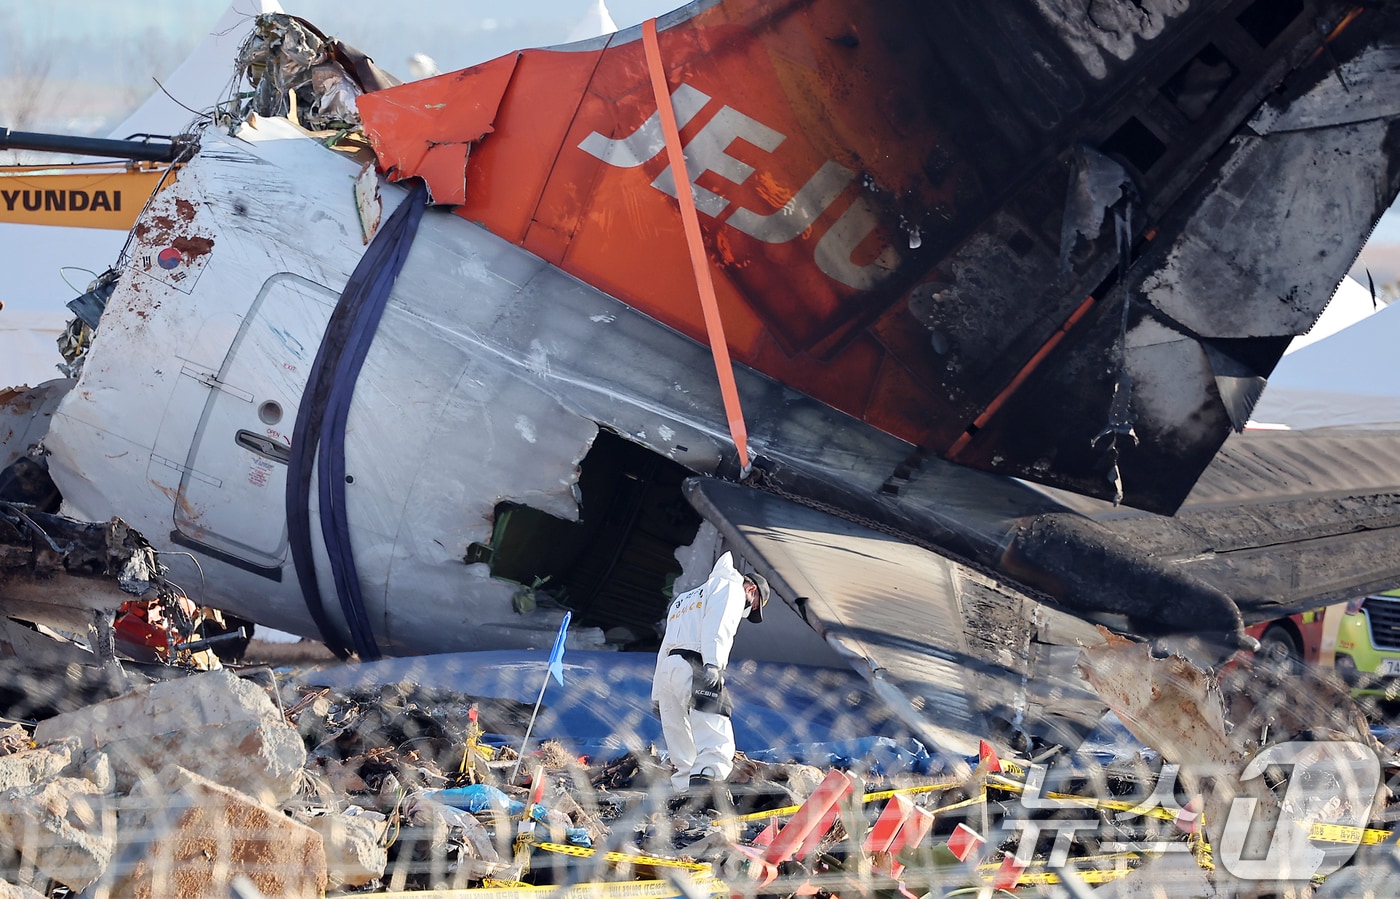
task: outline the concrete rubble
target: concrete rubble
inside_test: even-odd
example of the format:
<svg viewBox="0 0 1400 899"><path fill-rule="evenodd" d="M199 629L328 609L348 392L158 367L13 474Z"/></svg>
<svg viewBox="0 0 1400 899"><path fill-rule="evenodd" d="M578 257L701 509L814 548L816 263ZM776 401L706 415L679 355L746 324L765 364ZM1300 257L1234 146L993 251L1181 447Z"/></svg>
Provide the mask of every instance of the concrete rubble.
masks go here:
<svg viewBox="0 0 1400 899"><path fill-rule="evenodd" d="M127 792L145 777L173 763L277 805L293 796L307 755L298 734L287 726L266 691L224 669L191 680L182 678L138 687L123 696L41 721L35 729L34 740L43 745L72 738L86 756L100 752L110 759L118 790ZM201 684L200 690L190 690L192 681Z"/></svg>
<svg viewBox="0 0 1400 899"><path fill-rule="evenodd" d="M13 788L0 793L0 844L11 852L4 866L8 880L23 878L30 869L75 891L85 889L101 877L112 859L116 846L116 823L103 793L97 785L79 778L56 776L31 785Z"/></svg>
<svg viewBox="0 0 1400 899"><path fill-rule="evenodd" d="M229 895L234 879L244 877L265 896L314 897L324 894L328 881L327 860L321 833L284 815L280 810L179 767L171 767L143 781L122 802L118 817L126 850L136 858L113 866L105 875L111 895L149 899Z"/></svg>
<svg viewBox="0 0 1400 899"><path fill-rule="evenodd" d="M0 897L8 896L159 897L290 897L493 889L492 899L548 884L627 885L633 896L945 896L962 889L1041 894L1068 880L1113 896L1307 895L1332 883L1381 883L1361 860L1396 815L1385 785L1352 804L1303 809L1273 781L1248 781L1240 765L1266 748L1310 737L1372 747L1390 777L1400 768L1343 693L1318 680L1298 688L1267 670L1236 664L1214 674L1117 637L1082 653L1082 674L1126 729L1106 741L1091 736L1080 749L1037 746L1035 762L987 744L971 759L894 751L818 764L773 752L740 758L723 788L677 797L665 788L670 770L652 745L581 757L546 736L523 760L514 751L530 713L521 703L402 684L342 690L319 687L296 671L213 671L140 684L121 695L0 732ZM1353 843L1329 848L1330 875L1262 885L1233 876L1210 851L1232 839L1221 828L1234 797L1246 795L1310 826L1352 827ZM1325 698L1325 721L1302 706L1297 690ZM1164 775L1181 774L1162 791Z"/></svg>

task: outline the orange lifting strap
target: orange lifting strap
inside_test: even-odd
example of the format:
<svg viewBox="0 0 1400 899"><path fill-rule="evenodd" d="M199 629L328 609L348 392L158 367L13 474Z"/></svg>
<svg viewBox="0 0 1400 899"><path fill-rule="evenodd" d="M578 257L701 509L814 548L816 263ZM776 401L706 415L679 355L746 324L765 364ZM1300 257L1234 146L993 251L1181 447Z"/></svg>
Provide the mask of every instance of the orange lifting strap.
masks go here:
<svg viewBox="0 0 1400 899"><path fill-rule="evenodd" d="M666 145L667 158L675 179L678 199L692 266L701 302L731 435L743 474L747 475L750 469L746 429L707 257L703 243L689 174L686 165L660 53L655 18L643 22L643 43Z"/></svg>

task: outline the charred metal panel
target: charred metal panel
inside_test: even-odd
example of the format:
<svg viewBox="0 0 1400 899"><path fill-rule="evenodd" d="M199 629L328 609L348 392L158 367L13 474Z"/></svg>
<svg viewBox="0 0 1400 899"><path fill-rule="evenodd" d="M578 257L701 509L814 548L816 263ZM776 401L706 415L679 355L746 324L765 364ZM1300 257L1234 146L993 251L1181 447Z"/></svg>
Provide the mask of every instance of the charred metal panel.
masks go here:
<svg viewBox="0 0 1400 899"><path fill-rule="evenodd" d="M1249 620L1259 620L1400 585L1400 553L1395 546L1400 527L1400 432L1250 432L1230 438L1176 518L1180 527L1210 548L1210 554L1178 553L1182 569L1231 593Z"/></svg>
<svg viewBox="0 0 1400 899"><path fill-rule="evenodd" d="M1391 119L1400 113L1400 48L1382 43L1374 49L1337 66L1334 71L1335 77L1310 86L1305 92L1293 91L1262 107L1250 122L1251 129L1260 135L1286 131L1319 129L1366 122L1377 119Z"/></svg>
<svg viewBox="0 0 1400 899"><path fill-rule="evenodd" d="M1140 306L1130 307L1124 329L1124 292L1119 289L1097 304L1055 349L1053 357L997 411L957 457L959 462L1019 477L1028 466L1037 481L1087 495L1111 499L1120 485L1125 503L1167 512L1174 508L1215 453L1217 435L1228 433L1231 420L1218 398L1215 377L1203 348L1184 332L1146 316ZM1097 426L1069 437L1064 429L1066 419ZM1114 419L1116 397L1127 414Z"/></svg>
<svg viewBox="0 0 1400 899"><path fill-rule="evenodd" d="M1305 332L1319 316L1365 238L1394 193L1392 161L1397 145L1396 122L1377 119L1357 124L1236 139L1226 168L1172 242L1157 242L1151 255L1140 263L1142 299L1162 315L1203 338L1289 337Z"/></svg>
<svg viewBox="0 0 1400 899"><path fill-rule="evenodd" d="M54 622L82 633L93 620L93 610L111 614L122 602L152 590L169 591L172 585L161 576L163 569L151 545L119 518L93 524L4 503L0 505L0 589L7 615Z"/></svg>
<svg viewBox="0 0 1400 899"><path fill-rule="evenodd" d="M1151 635L1187 634L1205 639L1210 645L1240 648L1249 645L1239 607L1221 589L1142 551L1111 529L1072 513L1041 515L1020 528L999 567L1001 571L1051 595L1072 609L1086 615L1110 613L1124 616L1133 631Z"/></svg>
<svg viewBox="0 0 1400 899"><path fill-rule="evenodd" d="M1270 619L1291 612L1400 585L1400 552L1395 547L1400 528L1400 433L1389 431L1328 431L1305 432L1249 432L1229 438L1182 508L1170 519L1075 500L1076 506L1144 558L1153 559L1184 576L1224 592L1237 603L1247 622Z"/></svg>
<svg viewBox="0 0 1400 899"><path fill-rule="evenodd" d="M1210 166L1212 173L1180 201L1181 213L1164 215L1159 232L1096 311L1080 322L1040 369L956 457L963 462L1009 472L1029 464L1036 480L1089 495L1112 496L1111 486L1120 482L1127 503L1169 513L1181 500L1231 427L1241 427L1290 335L1303 332L1316 319L1369 229L1394 196L1395 125L1383 117L1392 104L1372 102L1315 130L1237 136ZM1314 111L1322 104L1313 94L1335 95L1335 74L1315 64L1259 119L1286 123L1292 104ZM1113 399L1125 387L1130 393L1132 439L1114 439ZM1385 70L1394 53L1383 41L1379 48L1361 50L1351 65L1355 71ZM1101 430L1071 439L1045 410L1070 409L1069 419L1084 423L1099 417ZM1129 303L1126 330L1115 328L1124 301Z"/></svg>
<svg viewBox="0 0 1400 899"><path fill-rule="evenodd" d="M1140 43L1159 37L1170 20L1185 13L1192 5L1190 0L1157 0L1128 4L1103 4L1090 11L1084 0L1035 0L1036 6L1061 35L1066 45L1071 48L1082 66L1093 78L1107 78L1111 61L1126 61L1138 52Z"/></svg>

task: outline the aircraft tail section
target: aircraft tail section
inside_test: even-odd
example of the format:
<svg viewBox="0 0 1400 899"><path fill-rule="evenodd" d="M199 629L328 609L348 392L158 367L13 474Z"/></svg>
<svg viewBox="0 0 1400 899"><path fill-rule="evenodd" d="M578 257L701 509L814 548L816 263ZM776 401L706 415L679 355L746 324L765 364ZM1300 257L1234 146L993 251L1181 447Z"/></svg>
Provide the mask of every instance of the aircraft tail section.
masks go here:
<svg viewBox="0 0 1400 899"><path fill-rule="evenodd" d="M1378 61L1395 30L1395 13L1322 0L1278 0L1138 5L1132 18L1110 24L1053 0L1008 4L898 0L723 0L693 3L657 20L659 50L732 358L917 446L917 452L1163 512L1176 508L1232 428L1239 426L1290 336L1309 328L1397 187L1389 111L1340 112L1323 98L1340 71L1388 78ZM698 341L707 338L639 26L576 45L517 53L463 71L364 95L359 108L382 167L394 177L423 176L435 200ZM1321 106L1335 111L1325 122L1303 114Z"/></svg>

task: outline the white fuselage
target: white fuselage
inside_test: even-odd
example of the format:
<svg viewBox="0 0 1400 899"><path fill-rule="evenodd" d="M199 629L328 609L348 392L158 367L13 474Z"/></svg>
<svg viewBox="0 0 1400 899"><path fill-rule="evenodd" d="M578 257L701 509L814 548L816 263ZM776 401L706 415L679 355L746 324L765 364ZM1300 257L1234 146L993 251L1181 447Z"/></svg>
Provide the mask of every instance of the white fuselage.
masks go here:
<svg viewBox="0 0 1400 899"><path fill-rule="evenodd" d="M313 359L342 290L366 249L353 189L360 162L328 149L282 118L245 123L233 138L208 128L200 152L154 198L138 224L80 380L63 401L45 438L51 473L64 497L64 513L87 521L121 516L164 552L173 578L193 597L279 628L316 637L289 555L285 457ZM497 503L514 501L565 519L576 518L578 466L602 426L701 473L713 472L731 448L709 350L462 218L432 209L426 212L356 383L345 432L346 507L365 607L377 638L390 653L546 645L556 623L518 615L509 601L518 585L491 578L486 565L463 563L469 544L489 541ZM749 426L758 451L871 493L907 446L749 371L740 371L739 391L761 417ZM338 627L343 624L320 536L313 541L323 604ZM386 220L406 193L380 182Z"/></svg>

